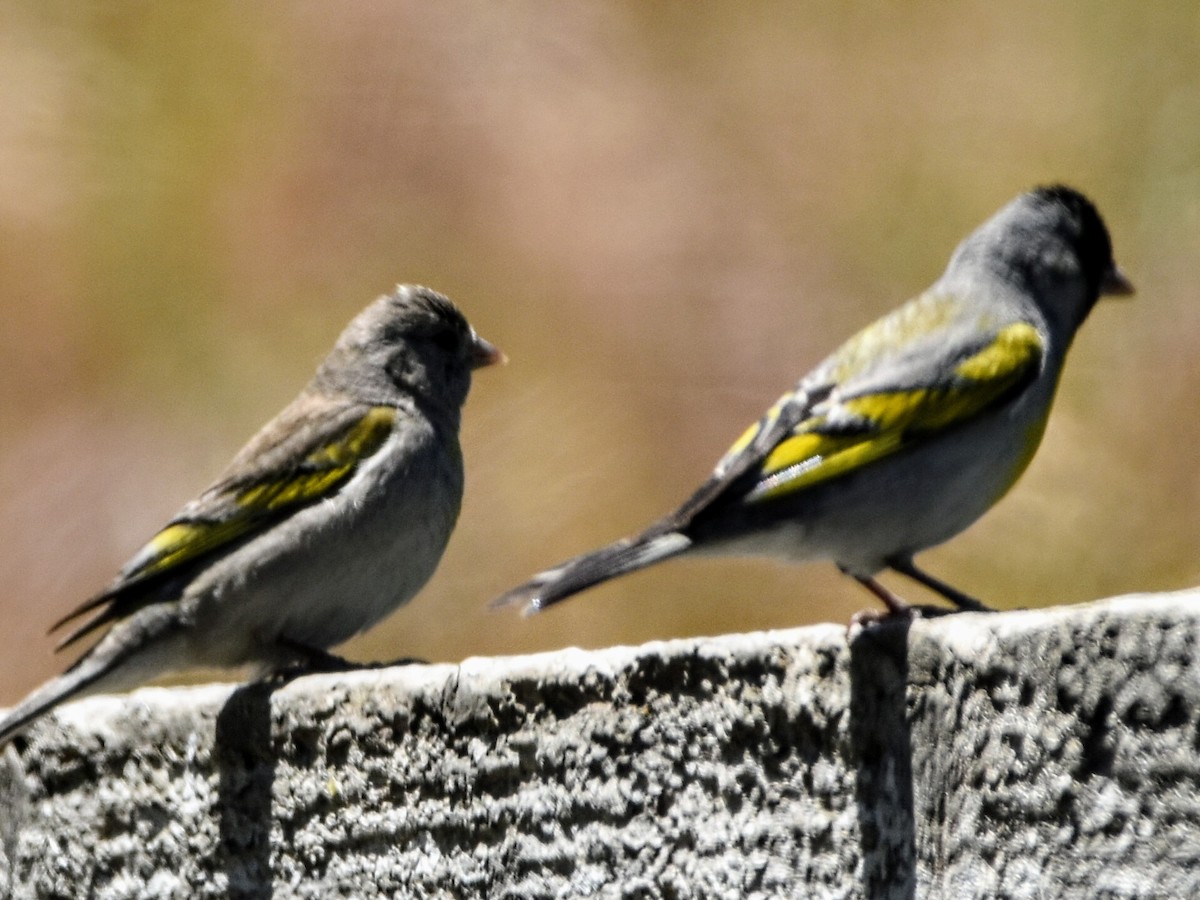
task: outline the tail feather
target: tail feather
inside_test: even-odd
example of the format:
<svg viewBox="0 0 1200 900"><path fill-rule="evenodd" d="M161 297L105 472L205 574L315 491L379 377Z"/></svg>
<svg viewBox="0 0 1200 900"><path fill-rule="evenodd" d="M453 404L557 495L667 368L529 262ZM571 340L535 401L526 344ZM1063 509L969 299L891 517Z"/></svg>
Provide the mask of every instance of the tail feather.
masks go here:
<svg viewBox="0 0 1200 900"><path fill-rule="evenodd" d="M178 626L178 617L172 608L161 606L118 624L62 674L41 685L15 706L0 715L0 748L36 719L66 701L103 690L121 690L133 687L172 668L172 655L178 648L164 647L164 642Z"/></svg>
<svg viewBox="0 0 1200 900"><path fill-rule="evenodd" d="M692 547L691 539L678 531L670 531L624 539L595 551L581 555L540 573L526 583L505 593L491 602L493 607L525 604L525 614L531 614L542 610L599 583L680 554Z"/></svg>
<svg viewBox="0 0 1200 900"><path fill-rule="evenodd" d="M110 660L98 660L90 653L67 671L43 684L20 702L0 716L0 746L4 745L35 720L65 701L84 692L111 671L118 661Z"/></svg>

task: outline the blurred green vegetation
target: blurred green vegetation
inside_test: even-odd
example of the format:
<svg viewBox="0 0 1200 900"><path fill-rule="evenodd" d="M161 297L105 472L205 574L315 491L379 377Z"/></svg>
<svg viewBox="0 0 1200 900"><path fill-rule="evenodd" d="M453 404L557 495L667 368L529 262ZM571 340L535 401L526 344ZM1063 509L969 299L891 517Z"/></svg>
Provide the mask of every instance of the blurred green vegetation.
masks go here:
<svg viewBox="0 0 1200 900"><path fill-rule="evenodd" d="M10 0L0 8L0 605L0 704L62 667L42 629L99 586L299 388L349 317L396 281L424 282L450 294L513 364L479 375L464 418L468 487L461 524L438 574L414 604L345 649L354 658L460 657L837 621L872 601L827 565L790 569L759 561L678 562L613 583L532 621L484 610L485 601L543 566L642 526L684 498L743 427L842 338L934 280L958 239L1021 189L1061 179L1093 195L1110 223L1119 260L1140 288L1132 303L1101 305L1077 340L1043 450L1013 494L968 533L923 557L934 572L998 605L1031 606L1194 584L1200 577L1200 306L1194 298L1200 239L1200 11L1186 4L752 5L673 3L155 3L131 0Z"/></svg>

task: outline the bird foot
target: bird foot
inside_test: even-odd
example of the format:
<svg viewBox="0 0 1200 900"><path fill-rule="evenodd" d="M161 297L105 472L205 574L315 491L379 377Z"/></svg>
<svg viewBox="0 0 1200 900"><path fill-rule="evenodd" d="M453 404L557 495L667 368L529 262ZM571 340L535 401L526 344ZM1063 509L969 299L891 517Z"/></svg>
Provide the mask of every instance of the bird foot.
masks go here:
<svg viewBox="0 0 1200 900"><path fill-rule="evenodd" d="M952 614L958 611L950 608L931 605L911 605L906 603L903 607L886 609L868 608L854 613L849 620L848 630L898 622L910 622L922 619L935 618Z"/></svg>
<svg viewBox="0 0 1200 900"><path fill-rule="evenodd" d="M380 669L417 664L428 665L428 660L416 657L401 657L393 660L364 663L355 662L324 650L282 638L279 643L291 657L293 661L274 670L273 677L284 681L311 674L347 672L357 670Z"/></svg>
<svg viewBox="0 0 1200 900"><path fill-rule="evenodd" d="M295 677L306 674L343 672L361 668L360 665L323 649L285 638L280 638L278 643L290 661L277 669L277 673Z"/></svg>
<svg viewBox="0 0 1200 900"><path fill-rule="evenodd" d="M852 629L856 626L863 628L894 621L911 622L918 619L942 617L960 610L939 606L909 604L893 592L871 577L860 576L847 572L882 602L887 609L881 610L873 608L859 611L851 617L848 627Z"/></svg>
<svg viewBox="0 0 1200 900"><path fill-rule="evenodd" d="M426 659L418 657L407 656L390 660L371 662L358 665L357 668L368 669L381 669L413 665L431 665L430 661Z"/></svg>

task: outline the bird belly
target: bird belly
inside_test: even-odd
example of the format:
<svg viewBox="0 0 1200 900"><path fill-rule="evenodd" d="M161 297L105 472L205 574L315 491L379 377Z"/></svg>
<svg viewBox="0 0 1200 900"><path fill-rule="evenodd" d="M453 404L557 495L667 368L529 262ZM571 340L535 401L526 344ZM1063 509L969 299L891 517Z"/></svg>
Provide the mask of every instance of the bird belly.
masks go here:
<svg viewBox="0 0 1200 900"><path fill-rule="evenodd" d="M701 537L699 551L719 554L762 555L793 562L832 561L856 575L871 575L886 567L888 559L910 555L949 539L969 526L1005 494L1026 467L1040 440L1050 399L1035 392L1004 408L954 429L930 441L892 454L851 473L770 502L743 505L738 514L729 517L734 527Z"/></svg>
<svg viewBox="0 0 1200 900"><path fill-rule="evenodd" d="M460 454L445 452L443 439L430 428L406 427L359 470L338 494L304 509L218 562L190 585L183 599L183 615L197 652L207 658L192 661L203 665L234 665L250 662L275 663L281 640L322 649L332 647L371 626L413 597L434 573L455 523L461 500L463 481Z"/></svg>

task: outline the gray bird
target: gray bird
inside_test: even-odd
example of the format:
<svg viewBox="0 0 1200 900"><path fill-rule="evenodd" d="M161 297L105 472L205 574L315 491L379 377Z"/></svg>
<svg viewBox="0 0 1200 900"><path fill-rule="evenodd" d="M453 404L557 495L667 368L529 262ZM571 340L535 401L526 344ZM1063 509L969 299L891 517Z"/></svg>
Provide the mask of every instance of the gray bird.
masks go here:
<svg viewBox="0 0 1200 900"><path fill-rule="evenodd" d="M89 693L128 689L161 675L190 668L253 665L265 672L296 664L323 668L337 660L325 651L367 628L409 600L425 585L441 558L459 513L464 478L459 436L460 418L474 369L503 361L503 353L477 335L451 300L422 286L402 286L372 303L349 324L304 391L240 451L218 481L188 504L124 566L113 583L54 625L51 631L87 616L59 645L60 649L106 627L101 639L64 673L41 686L0 719L0 745L65 699Z"/></svg>
<svg viewBox="0 0 1200 900"><path fill-rule="evenodd" d="M960 244L941 278L927 291L856 334L802 380L734 443L705 483L680 508L640 533L550 568L495 600L494 605L525 604L528 612L544 609L598 583L685 554L766 556L792 562L831 561L874 593L893 615L911 615L914 610L875 579L887 568L911 577L963 609L986 610L982 603L915 567L913 555L957 535L996 503L1016 481L1037 450L1071 340L1100 296L1131 294L1134 288L1114 263L1109 233L1093 204L1074 189L1053 185L1018 196Z"/></svg>

